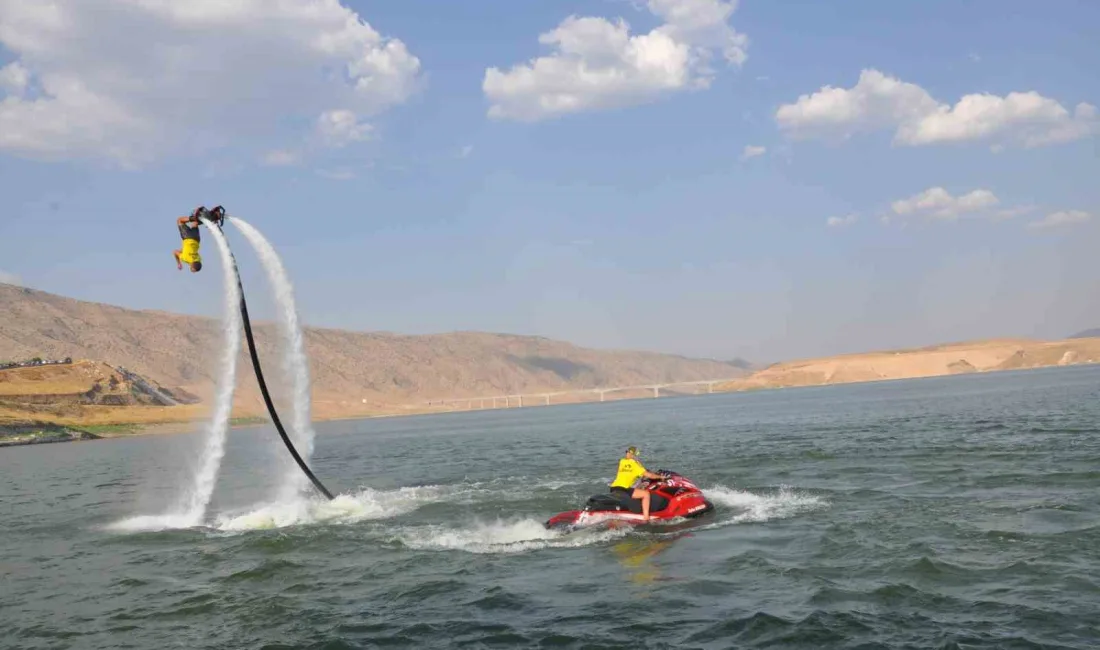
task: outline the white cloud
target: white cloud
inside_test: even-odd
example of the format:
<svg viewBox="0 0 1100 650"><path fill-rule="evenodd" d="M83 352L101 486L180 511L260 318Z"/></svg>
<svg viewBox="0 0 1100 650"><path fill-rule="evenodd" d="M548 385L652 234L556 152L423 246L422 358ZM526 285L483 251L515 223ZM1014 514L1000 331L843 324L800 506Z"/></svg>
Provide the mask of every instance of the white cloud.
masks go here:
<svg viewBox="0 0 1100 650"><path fill-rule="evenodd" d="M5 95L0 101L0 149L39 159L104 157L134 166L170 153L204 151L231 144L264 151L263 142L279 131L285 142L287 124L305 124L335 107L354 112L357 122L404 102L419 86L420 63L400 40L384 37L337 0L191 0L114 0L110 3L69 0L42 2L0 0L0 44L18 58L0 74Z"/></svg>
<svg viewBox="0 0 1100 650"><path fill-rule="evenodd" d="M1029 224L1030 228L1041 229L1072 225L1086 222L1091 219L1091 215L1087 212L1079 210L1073 210L1069 211L1060 211L1051 213L1040 219Z"/></svg>
<svg viewBox="0 0 1100 650"><path fill-rule="evenodd" d="M743 150L741 157L742 160L746 160L750 158L762 155L766 152L766 147L762 146L746 145Z"/></svg>
<svg viewBox="0 0 1100 650"><path fill-rule="evenodd" d="M553 53L503 71L495 67L486 69L482 88L491 105L487 114L494 118L534 121L578 112L641 104L671 93L708 87L715 74L709 63L718 52L729 64L741 66L747 58L748 39L730 26L728 21L736 9L737 0L648 0L645 7L664 22L645 34L631 34L630 26L621 18L614 22L604 18L569 16L554 29L539 36L539 43L554 47Z"/></svg>
<svg viewBox="0 0 1100 650"><path fill-rule="evenodd" d="M14 95L20 95L24 93L30 82L30 72L17 61L16 61L0 68L0 88L5 94Z"/></svg>
<svg viewBox="0 0 1100 650"><path fill-rule="evenodd" d="M273 150L268 152L262 157L261 162L266 165L271 166L287 166L296 164L299 160L299 155L295 152L287 150Z"/></svg>
<svg viewBox="0 0 1100 650"><path fill-rule="evenodd" d="M1038 209L1038 207L1033 205L1022 205L1003 209L997 211L993 214L993 218L1000 220L1007 219L1011 219L1031 213Z"/></svg>
<svg viewBox="0 0 1100 650"><path fill-rule="evenodd" d="M943 105L914 124L902 124L897 135L904 144L917 145L945 142L1002 138L1031 147L1070 141L1098 132L1097 109L1089 104L1079 103L1072 115L1058 102L1032 91L1024 93L1014 92L1004 97L988 94L973 94L965 96L953 107Z"/></svg>
<svg viewBox="0 0 1100 650"><path fill-rule="evenodd" d="M909 198L895 201L891 205L893 212L900 216L916 215L939 219L954 219L963 214L984 211L999 203L999 199L989 190L979 189L955 198L942 187L933 187Z"/></svg>
<svg viewBox="0 0 1100 650"><path fill-rule="evenodd" d="M796 102L781 106L774 115L780 127L795 137L834 136L850 137L854 133L893 128L895 144L914 146L976 140L995 141L998 147L1008 143L1031 147L1065 142L1100 133L1100 117L1095 106L1085 103L1078 104L1072 113L1055 100L1041 96L1036 92L1013 92L1003 97L986 93L965 95L953 106L939 102L920 86L904 82L873 69L862 70L857 85L849 89L826 86L814 94L800 96Z"/></svg>
<svg viewBox="0 0 1100 650"><path fill-rule="evenodd" d="M337 147L342 147L350 143L369 139L372 129L371 125L361 121L353 111L342 109L325 111L317 118L316 129L318 134L327 145Z"/></svg>
<svg viewBox="0 0 1100 650"><path fill-rule="evenodd" d="M459 155L460 158L468 158L472 153L475 148L471 145L466 145L460 150Z"/></svg>
<svg viewBox="0 0 1100 650"><path fill-rule="evenodd" d="M16 274L0 270L0 283L13 285L22 286L22 281L20 276Z"/></svg>
<svg viewBox="0 0 1100 650"><path fill-rule="evenodd" d="M812 95L802 95L795 103L781 106L775 115L780 127L798 135L819 132L839 132L846 136L860 130L871 130L908 122L936 109L937 102L920 87L888 77L875 70L864 70L856 86L850 90L827 86Z"/></svg>
<svg viewBox="0 0 1100 650"><path fill-rule="evenodd" d="M830 227L846 227L852 225L858 221L858 216L854 214L850 214L843 217L832 216L828 218L826 224Z"/></svg>

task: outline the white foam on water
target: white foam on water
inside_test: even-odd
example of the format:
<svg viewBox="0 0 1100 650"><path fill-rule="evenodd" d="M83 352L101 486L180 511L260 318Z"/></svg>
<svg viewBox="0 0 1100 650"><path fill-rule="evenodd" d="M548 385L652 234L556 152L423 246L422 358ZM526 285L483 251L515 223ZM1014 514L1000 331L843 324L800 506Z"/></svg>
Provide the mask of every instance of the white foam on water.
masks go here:
<svg viewBox="0 0 1100 650"><path fill-rule="evenodd" d="M166 530L181 529L192 527L197 524L189 513L182 514L152 515L137 516L118 521L104 526L103 530L115 532L135 533L140 532L153 532Z"/></svg>
<svg viewBox="0 0 1100 650"><path fill-rule="evenodd" d="M308 360L304 350L303 335L296 308L293 287L282 261L272 245L255 227L237 216L227 219L237 227L256 252L262 264L278 308L277 328L280 340L282 377L284 382L289 381L291 398L290 438L302 459L308 464L313 452L315 432L312 426L310 378ZM301 496L310 489L310 481L295 463L287 462L284 466L285 478L281 483L279 502L289 501Z"/></svg>
<svg viewBox="0 0 1100 650"><path fill-rule="evenodd" d="M766 494L759 494L718 485L704 490L704 494L716 507L716 515L722 519L705 527L710 528L732 524L763 522L788 518L804 512L820 509L829 505L827 500L818 496L800 493L786 486L782 486L777 492ZM730 516L725 516L724 509L737 510Z"/></svg>
<svg viewBox="0 0 1100 650"><path fill-rule="evenodd" d="M391 539L415 550L455 550L481 554L505 554L552 548L577 548L601 543L626 536L630 531L628 526L610 529L581 530L569 533L546 529L541 521L527 518L518 520L507 521L499 519L493 522L476 522L466 527L453 527L438 525L399 528Z"/></svg>
<svg viewBox="0 0 1100 650"><path fill-rule="evenodd" d="M427 504L445 500L448 492L446 488L439 486L409 487L386 491L366 489L354 494L340 494L330 501L305 497L261 505L244 512L222 514L213 524L216 529L229 532L270 529L324 523L350 524L363 521L393 518L413 511Z"/></svg>
<svg viewBox="0 0 1100 650"><path fill-rule="evenodd" d="M367 520L393 518L433 503L470 504L527 499L544 490L553 490L568 483L561 481L547 483L527 482L527 476L447 485L414 486L390 490L364 489L353 495L337 495L333 501L326 502L304 495L287 498L283 495L272 502L255 504L244 511L233 514L223 514L214 525L220 530L233 531L258 530L319 523L351 523Z"/></svg>
<svg viewBox="0 0 1100 650"><path fill-rule="evenodd" d="M306 495L280 499L267 503L258 503L245 510L221 515L214 524L217 529L228 531L258 530L319 523L353 523L361 521L393 518L416 510L428 504L439 503L471 504L494 500L529 497L543 486L531 485L517 497L515 490L500 488L498 479L493 481L440 485L414 486L388 490L365 488L352 495L338 495L331 501L320 500Z"/></svg>

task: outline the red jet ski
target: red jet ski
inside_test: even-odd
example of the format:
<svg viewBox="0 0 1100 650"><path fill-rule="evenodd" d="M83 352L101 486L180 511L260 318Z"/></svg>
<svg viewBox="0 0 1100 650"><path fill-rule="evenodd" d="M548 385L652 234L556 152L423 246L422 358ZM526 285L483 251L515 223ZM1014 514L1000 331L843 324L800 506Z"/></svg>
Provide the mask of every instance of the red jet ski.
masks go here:
<svg viewBox="0 0 1100 650"><path fill-rule="evenodd" d="M650 491L650 522L669 520L677 518L692 518L701 516L713 511L713 505L695 484L685 477L674 472L659 470L655 473L663 475L662 479L644 479L639 487ZM552 517L544 524L547 529L569 530L608 521L619 521L635 524L644 523L640 500L632 498L620 491L594 495L587 500L584 509L563 512Z"/></svg>

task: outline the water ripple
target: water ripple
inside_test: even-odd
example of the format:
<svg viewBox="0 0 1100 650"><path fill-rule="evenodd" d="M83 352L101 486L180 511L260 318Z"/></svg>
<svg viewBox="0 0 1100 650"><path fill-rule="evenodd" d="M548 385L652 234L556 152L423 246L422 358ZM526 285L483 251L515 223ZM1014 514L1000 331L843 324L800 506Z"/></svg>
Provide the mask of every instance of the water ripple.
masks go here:
<svg viewBox="0 0 1100 650"><path fill-rule="evenodd" d="M327 483L344 490L335 502L272 499L282 488L269 463L284 451L269 430L230 435L216 493L201 522L135 518L136 513L166 511L181 489L171 469L186 455L188 436L135 438L70 447L55 445L0 454L0 493L11 495L0 514L0 621L9 644L21 648L244 648L345 650L382 647L709 648L1100 648L1100 501L1100 404L1095 398L1100 368L1069 368L1056 371L544 409L319 424L314 464ZM595 529L568 534L544 529L542 521L606 489L618 450L629 443L646 449L646 463L675 469L699 481L717 508L711 516L670 526Z"/></svg>

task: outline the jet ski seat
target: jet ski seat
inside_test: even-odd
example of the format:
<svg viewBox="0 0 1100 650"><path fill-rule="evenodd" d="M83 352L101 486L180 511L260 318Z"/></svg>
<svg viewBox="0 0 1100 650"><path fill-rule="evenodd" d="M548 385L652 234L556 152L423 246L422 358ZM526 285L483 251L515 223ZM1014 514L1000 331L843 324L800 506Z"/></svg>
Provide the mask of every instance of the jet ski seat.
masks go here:
<svg viewBox="0 0 1100 650"><path fill-rule="evenodd" d="M586 503L586 509L597 510L621 510L628 509L625 502L631 500L629 497L621 494L612 493L610 494L597 494L589 497Z"/></svg>
<svg viewBox="0 0 1100 650"><path fill-rule="evenodd" d="M606 494L597 494L592 496L587 500L585 509L592 511L628 511L640 515L642 511L642 505L640 500L632 498L621 492ZM670 501L665 497L655 492L651 492L650 503L650 514L656 513L668 507Z"/></svg>

